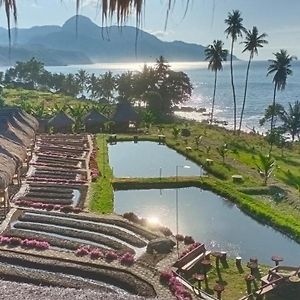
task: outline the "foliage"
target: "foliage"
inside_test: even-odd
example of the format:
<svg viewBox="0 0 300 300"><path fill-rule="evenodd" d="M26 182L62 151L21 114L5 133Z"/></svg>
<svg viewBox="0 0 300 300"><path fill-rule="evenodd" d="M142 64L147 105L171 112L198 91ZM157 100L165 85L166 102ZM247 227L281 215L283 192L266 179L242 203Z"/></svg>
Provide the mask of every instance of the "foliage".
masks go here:
<svg viewBox="0 0 300 300"><path fill-rule="evenodd" d="M263 178L263 182L265 186L266 185L268 180L271 176L274 170L275 170L276 164L271 155L265 155L259 154L259 162L256 166L259 173Z"/></svg>
<svg viewBox="0 0 300 300"><path fill-rule="evenodd" d="M180 129L180 128L174 126L172 129L172 133L175 139L177 139L179 135L181 130Z"/></svg>
<svg viewBox="0 0 300 300"><path fill-rule="evenodd" d="M223 165L225 163L226 153L227 155L228 149L227 144L223 144L221 147L217 147L216 149L219 154L222 158Z"/></svg>

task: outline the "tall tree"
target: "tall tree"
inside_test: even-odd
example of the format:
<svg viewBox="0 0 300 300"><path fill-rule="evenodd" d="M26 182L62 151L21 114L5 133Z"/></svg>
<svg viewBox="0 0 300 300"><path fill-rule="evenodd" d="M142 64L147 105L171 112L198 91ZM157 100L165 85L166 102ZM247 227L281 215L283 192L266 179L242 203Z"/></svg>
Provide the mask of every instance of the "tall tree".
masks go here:
<svg viewBox="0 0 300 300"><path fill-rule="evenodd" d="M268 71L267 76L271 74L274 74L273 81L274 85L273 102L272 104L273 108L273 113L274 111L275 111L276 99L276 94L277 90L280 91L284 90L286 86L287 78L290 74L292 76L291 63L297 57L291 56L289 55L286 50L281 49L279 52L274 53L275 57L275 59L273 60L269 60L270 64L268 68ZM270 128L272 129L270 131L272 135L272 133L274 126L274 112L272 115ZM272 151L272 143L271 145L270 152Z"/></svg>
<svg viewBox="0 0 300 300"><path fill-rule="evenodd" d="M101 96L105 98L108 101L110 101L113 96L115 88L116 82L116 80L111 71L109 71L100 76L100 79L99 79L102 91L102 95Z"/></svg>
<svg viewBox="0 0 300 300"><path fill-rule="evenodd" d="M82 95L83 97L83 94L87 87L87 83L89 78L89 76L86 70L80 69L75 75L76 79L77 79L79 91Z"/></svg>
<svg viewBox="0 0 300 300"><path fill-rule="evenodd" d="M293 104L289 103L289 105L288 110L284 110L283 113L279 116L281 119L283 123L283 128L284 132L288 133L292 136L292 141L294 141L296 136L299 138L300 132L300 102L298 101L297 101Z"/></svg>
<svg viewBox="0 0 300 300"><path fill-rule="evenodd" d="M214 72L215 76L214 85L213 97L211 115L210 123L212 124L213 122L215 99L217 83L217 72L223 69L222 62L227 60L228 51L224 49L223 48L224 43L220 40L214 40L212 44L208 46L205 50L206 60L209 60L208 69L209 69Z"/></svg>
<svg viewBox="0 0 300 300"><path fill-rule="evenodd" d="M243 43L245 46L244 50L243 48L243 53L247 51L251 52L250 53L249 59L247 67L246 76L245 86L244 93L243 102L240 119L239 128L239 133L240 133L242 125L243 118L246 101L247 94L248 82L249 72L252 59L253 61L254 55L258 55L258 48L262 48L263 46L264 45L268 43L265 39L267 36L266 32L260 35L259 35L257 27L254 26L252 30L248 30L246 33L245 41Z"/></svg>
<svg viewBox="0 0 300 300"><path fill-rule="evenodd" d="M241 12L238 10L232 10L234 11L228 13L228 16L226 20L225 18L225 24L229 25L228 26L225 31L226 35L227 33L227 38L230 37L231 39L231 53L230 62L231 78L231 82L233 97L233 107L234 111L233 115L234 127L234 134L236 131L237 115L237 111L236 96L234 83L233 64L233 60L234 44L238 37L242 37L243 33L247 30L243 27L242 23L243 19L241 16Z"/></svg>

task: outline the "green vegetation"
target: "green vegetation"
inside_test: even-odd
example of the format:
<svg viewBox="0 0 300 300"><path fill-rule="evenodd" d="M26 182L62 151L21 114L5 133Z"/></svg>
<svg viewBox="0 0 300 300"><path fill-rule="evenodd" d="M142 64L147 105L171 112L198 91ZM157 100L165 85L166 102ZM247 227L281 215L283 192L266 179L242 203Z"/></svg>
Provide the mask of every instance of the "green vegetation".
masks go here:
<svg viewBox="0 0 300 300"><path fill-rule="evenodd" d="M212 266L208 273L208 287L207 292L210 294L214 294L213 288L216 283L217 282L224 285L225 289L222 295L222 299L226 300L239 299L247 294L247 287L245 279L245 275L249 274L249 270L246 265L247 264L242 264L241 267L237 268L234 260L227 259L227 263L219 263L219 271L216 267L215 260L212 256ZM252 290L254 290L255 286L260 286L260 278L264 275L268 273L268 267L261 265L259 267L259 272L255 275L255 279L252 285ZM202 286L205 290L205 285L203 281ZM194 285L197 286L198 285L195 281Z"/></svg>
<svg viewBox="0 0 300 300"><path fill-rule="evenodd" d="M97 160L99 169L102 175L95 182L91 184L90 205L91 211L103 213L113 213L113 190L111 182L113 176L112 171L109 165L107 144L105 135L98 135L96 139L96 145L99 149L97 153Z"/></svg>

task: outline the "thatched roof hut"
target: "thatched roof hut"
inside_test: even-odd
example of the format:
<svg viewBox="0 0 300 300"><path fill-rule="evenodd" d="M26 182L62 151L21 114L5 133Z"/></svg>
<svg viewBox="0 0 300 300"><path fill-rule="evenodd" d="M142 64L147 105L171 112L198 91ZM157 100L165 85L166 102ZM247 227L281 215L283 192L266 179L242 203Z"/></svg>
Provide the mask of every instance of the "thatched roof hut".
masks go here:
<svg viewBox="0 0 300 300"><path fill-rule="evenodd" d="M106 116L95 110L93 110L90 112L85 116L83 121L87 132L96 133L100 131L104 128L104 124L110 120L106 117Z"/></svg>
<svg viewBox="0 0 300 300"><path fill-rule="evenodd" d="M0 189L5 189L11 182L16 170L16 165L15 161L11 158L2 153L1 154L1 149L0 152Z"/></svg>
<svg viewBox="0 0 300 300"><path fill-rule="evenodd" d="M117 105L115 113L113 114L112 121L114 121L116 125L116 129L121 130L128 130L130 124L135 124L139 123L139 117L137 113L129 102L121 102L117 104Z"/></svg>
<svg viewBox="0 0 300 300"><path fill-rule="evenodd" d="M72 132L72 128L75 122L74 121L74 120L65 113L62 111L59 112L59 113L48 121L48 129L51 128L53 129L53 132L58 133L68 133Z"/></svg>
<svg viewBox="0 0 300 300"><path fill-rule="evenodd" d="M35 134L35 132L27 123L23 123L16 118L16 117L12 115L8 115L10 116L7 116L8 121L10 122L12 126L18 130L23 132L25 134L30 138L34 138ZM0 118L2 118L1 115Z"/></svg>
<svg viewBox="0 0 300 300"><path fill-rule="evenodd" d="M7 117L0 116L0 136L4 137L13 141L21 145L28 147L31 145L31 137L22 131L12 126L12 125Z"/></svg>
<svg viewBox="0 0 300 300"><path fill-rule="evenodd" d="M15 163L20 163L24 161L26 159L27 153L26 148L23 146L9 139L2 136L0 136L0 152L13 159L17 162Z"/></svg>
<svg viewBox="0 0 300 300"><path fill-rule="evenodd" d="M7 116L5 117L11 116L15 117L17 120L23 124L25 124L33 130L36 131L38 128L38 121L32 116L28 114L19 108L2 108L4 109L0 109L0 116Z"/></svg>

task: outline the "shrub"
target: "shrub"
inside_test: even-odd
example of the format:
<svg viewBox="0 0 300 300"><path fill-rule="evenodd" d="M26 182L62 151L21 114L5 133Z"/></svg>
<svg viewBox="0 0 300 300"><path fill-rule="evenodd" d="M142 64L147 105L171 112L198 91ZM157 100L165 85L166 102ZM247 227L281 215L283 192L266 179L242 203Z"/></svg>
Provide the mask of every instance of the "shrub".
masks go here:
<svg viewBox="0 0 300 300"><path fill-rule="evenodd" d="M185 236L184 239L184 244L187 245L194 244L195 243L194 239L190 236Z"/></svg>
<svg viewBox="0 0 300 300"><path fill-rule="evenodd" d="M21 245L22 241L22 239L17 237L11 237L9 241L9 244L13 246L17 246Z"/></svg>
<svg viewBox="0 0 300 300"><path fill-rule="evenodd" d="M180 242L183 242L184 240L184 236L180 234L179 234L175 236L176 240Z"/></svg>
<svg viewBox="0 0 300 300"><path fill-rule="evenodd" d="M82 247L78 248L75 252L76 256L86 256L90 254L88 253L90 253L88 249L84 247Z"/></svg>
<svg viewBox="0 0 300 300"><path fill-rule="evenodd" d="M112 251L107 251L109 252L106 252L105 256L106 260L110 261L117 260L118 258L118 256L116 252Z"/></svg>
<svg viewBox="0 0 300 300"><path fill-rule="evenodd" d="M134 223L139 223L140 220L138 216L132 212L127 212L129 213L125 213L124 212L123 217L129 221L133 222Z"/></svg>
<svg viewBox="0 0 300 300"><path fill-rule="evenodd" d="M82 212L82 209L77 207L76 207L74 208L73 209L73 213L79 214L78 213Z"/></svg>
<svg viewBox="0 0 300 300"><path fill-rule="evenodd" d="M98 249L93 249L90 253L90 258L93 259L98 259L103 257L103 253Z"/></svg>
<svg viewBox="0 0 300 300"><path fill-rule="evenodd" d="M134 255L128 252L126 253L122 256L120 260L121 264L128 266L134 265L133 264L135 260L134 257Z"/></svg>
<svg viewBox="0 0 300 300"><path fill-rule="evenodd" d="M62 206L60 209L61 212L66 213L71 213L73 211L73 207L68 205L64 205L66 206Z"/></svg>
<svg viewBox="0 0 300 300"><path fill-rule="evenodd" d="M174 276L172 272L173 271L162 271L160 274L160 282L165 285L168 285L171 278L175 277Z"/></svg>
<svg viewBox="0 0 300 300"><path fill-rule="evenodd" d="M0 240L0 244L4 245L8 245L10 242L10 237L2 236L1 236Z"/></svg>
<svg viewBox="0 0 300 300"><path fill-rule="evenodd" d="M166 236L171 236L172 235L172 231L167 227L163 227L162 225L159 230Z"/></svg>

